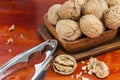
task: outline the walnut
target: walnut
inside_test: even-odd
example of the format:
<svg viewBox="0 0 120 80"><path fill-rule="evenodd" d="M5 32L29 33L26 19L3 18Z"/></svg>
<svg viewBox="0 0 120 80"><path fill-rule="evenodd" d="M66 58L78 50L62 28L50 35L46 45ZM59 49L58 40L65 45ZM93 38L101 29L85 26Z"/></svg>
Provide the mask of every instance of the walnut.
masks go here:
<svg viewBox="0 0 120 80"><path fill-rule="evenodd" d="M88 74L92 75L92 73L97 74L95 75L99 78L104 78L108 76L109 75L109 71L108 67L104 62L100 61L95 58L90 58L89 62L87 63L88 73Z"/></svg>
<svg viewBox="0 0 120 80"><path fill-rule="evenodd" d="M114 6L106 10L104 14L104 20L106 27L110 28L111 29L117 29L120 25L120 6L116 5L117 6Z"/></svg>
<svg viewBox="0 0 120 80"><path fill-rule="evenodd" d="M61 4L56 4L52 5L49 9L47 13L47 18L50 24L51 23L52 25L56 25L57 21L59 20L58 11L61 6Z"/></svg>
<svg viewBox="0 0 120 80"><path fill-rule="evenodd" d="M91 38L95 38L99 36L103 33L105 29L102 23L96 16L92 15L84 15L80 20L80 28L83 33L87 36Z"/></svg>
<svg viewBox="0 0 120 80"><path fill-rule="evenodd" d="M79 37L81 36L81 31L78 24L74 21L73 20L66 19L58 21L57 25L56 26L56 31L58 34L60 38L70 41L74 41L75 40Z"/></svg>
<svg viewBox="0 0 120 80"><path fill-rule="evenodd" d="M63 75L68 75L73 73L77 67L77 65L76 61L72 56L68 55L61 55L57 56L54 60L53 64L53 68L55 72Z"/></svg>
<svg viewBox="0 0 120 80"><path fill-rule="evenodd" d="M79 3L78 4L78 0L71 0L64 2L62 6L60 8L58 12L59 16L64 19L75 19L79 17L81 12L81 7Z"/></svg>
<svg viewBox="0 0 120 80"><path fill-rule="evenodd" d="M82 8L83 15L84 14L92 14L99 18L99 19L103 16L103 12L107 9L108 9L108 6L106 1L102 0L88 0L84 5Z"/></svg>
<svg viewBox="0 0 120 80"><path fill-rule="evenodd" d="M105 0L109 5L111 7L117 5L119 5L120 7L120 0Z"/></svg>

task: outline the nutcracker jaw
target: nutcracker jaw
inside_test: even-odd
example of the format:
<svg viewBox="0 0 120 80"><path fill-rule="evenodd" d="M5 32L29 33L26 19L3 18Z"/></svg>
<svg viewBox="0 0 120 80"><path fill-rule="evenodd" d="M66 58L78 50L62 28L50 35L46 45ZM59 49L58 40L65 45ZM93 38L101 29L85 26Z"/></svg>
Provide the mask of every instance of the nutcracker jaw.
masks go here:
<svg viewBox="0 0 120 80"><path fill-rule="evenodd" d="M51 62L52 58L51 57L56 49L58 44L57 40L53 39L49 39L51 40L48 40L30 49L26 51L19 54L11 59L2 66L0 68L0 76L2 74L11 67L15 65L16 64L20 63L21 62L28 62L29 60L30 55L34 54L36 52L40 51L45 50L44 54L45 52L46 56L47 57L43 60L45 61L40 62L42 63L34 64L35 70L34 77L33 75L32 80L36 80L36 77L40 76L38 74L44 73L42 72L47 69L46 65L47 67L50 62ZM51 48L47 48L45 47L48 46ZM45 49L45 48L48 49L46 50Z"/></svg>
<svg viewBox="0 0 120 80"><path fill-rule="evenodd" d="M46 52L44 53L46 53L46 57L44 61L38 64L36 64L34 65L35 69L35 73L32 78L31 80L43 80L44 76L45 76L46 72L49 68L51 63L52 63L53 58L52 54L53 54L58 44L56 40L52 40L50 44L48 44L52 46L52 48ZM54 43L56 44L53 44Z"/></svg>

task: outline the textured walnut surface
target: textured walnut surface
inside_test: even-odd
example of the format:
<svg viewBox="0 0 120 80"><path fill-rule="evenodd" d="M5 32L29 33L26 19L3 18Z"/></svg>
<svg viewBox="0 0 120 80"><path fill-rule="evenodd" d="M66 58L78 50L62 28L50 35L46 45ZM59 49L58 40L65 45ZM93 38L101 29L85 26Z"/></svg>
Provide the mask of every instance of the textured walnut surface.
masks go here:
<svg viewBox="0 0 120 80"><path fill-rule="evenodd" d="M93 38L97 37L103 33L104 31L104 27L102 23L96 16L92 15L87 15L83 16L80 20L80 28L83 33L87 36L91 38Z"/></svg>
<svg viewBox="0 0 120 80"><path fill-rule="evenodd" d="M105 0L109 5L111 7L116 5L120 5L120 0Z"/></svg>
<svg viewBox="0 0 120 80"><path fill-rule="evenodd" d="M79 3L78 4L78 0L71 0L64 2L62 6L60 8L58 12L60 17L64 19L74 19L80 16L81 11L81 7Z"/></svg>
<svg viewBox="0 0 120 80"><path fill-rule="evenodd" d="M53 68L55 72L63 75L68 75L74 72L77 66L77 64L75 60L72 56L68 55L60 55L56 57L53 63Z"/></svg>
<svg viewBox="0 0 120 80"><path fill-rule="evenodd" d="M84 5L82 9L83 14L92 14L99 18L99 19L103 16L103 12L107 9L108 9L108 5L107 5L106 1L102 0L88 0Z"/></svg>
<svg viewBox="0 0 120 80"><path fill-rule="evenodd" d="M105 24L108 28L113 29L118 29L116 28L120 27L120 6L116 5L117 6L114 6L106 10L104 14L104 18Z"/></svg>
<svg viewBox="0 0 120 80"><path fill-rule="evenodd" d="M49 9L47 13L47 18L49 22L53 25L57 25L56 24L59 18L58 13L58 11L61 6L61 4L56 4L52 5Z"/></svg>
<svg viewBox="0 0 120 80"><path fill-rule="evenodd" d="M58 21L57 25L56 26L56 30L59 36L60 37L66 40L71 41L72 41L78 38L79 36L80 38L81 32L79 26L76 22L72 20L66 19L67 20L62 20Z"/></svg>
<svg viewBox="0 0 120 80"><path fill-rule="evenodd" d="M97 74L95 75L99 78L104 78L108 76L109 74L109 69L107 65L103 62L98 60L99 59L94 58L90 58L89 62L87 63L87 67L89 71L88 73L89 73L93 74L91 73Z"/></svg>

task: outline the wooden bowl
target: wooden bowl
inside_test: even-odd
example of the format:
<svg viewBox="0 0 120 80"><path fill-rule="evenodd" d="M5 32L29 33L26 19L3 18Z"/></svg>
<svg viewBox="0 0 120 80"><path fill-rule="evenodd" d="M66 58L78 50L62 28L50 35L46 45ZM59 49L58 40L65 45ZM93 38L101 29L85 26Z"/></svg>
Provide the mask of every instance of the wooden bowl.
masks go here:
<svg viewBox="0 0 120 80"><path fill-rule="evenodd" d="M112 39L116 36L117 32L117 28L116 30L108 30L106 31L98 37L96 38L89 38L87 37L75 40L76 41L68 41L63 39L59 37L56 31L55 26L54 26L48 22L46 13L44 16L44 22L47 28L51 33L59 42L63 47L64 49L70 52L77 52L85 50L99 45Z"/></svg>

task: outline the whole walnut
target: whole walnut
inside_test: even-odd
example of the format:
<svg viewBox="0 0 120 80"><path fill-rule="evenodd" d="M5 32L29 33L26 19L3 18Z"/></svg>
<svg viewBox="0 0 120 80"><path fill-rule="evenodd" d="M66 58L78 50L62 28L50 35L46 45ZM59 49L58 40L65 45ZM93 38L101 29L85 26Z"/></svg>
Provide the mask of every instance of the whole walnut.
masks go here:
<svg viewBox="0 0 120 80"><path fill-rule="evenodd" d="M58 12L60 17L64 19L75 19L79 17L81 13L81 7L77 0L68 0L70 1L65 1L61 7L60 8Z"/></svg>
<svg viewBox="0 0 120 80"><path fill-rule="evenodd" d="M58 23L56 25L56 32L57 32L59 37L61 37L61 38L69 41L73 41L77 39L77 38L81 36L81 31L78 24L73 20L65 19L63 20L58 21Z"/></svg>
<svg viewBox="0 0 120 80"><path fill-rule="evenodd" d="M88 15L83 15L85 16L81 17L80 22L80 28L83 33L87 36L91 38L95 38L99 36L103 33L105 29L101 21L94 15L90 15L92 14Z"/></svg>
<svg viewBox="0 0 120 80"><path fill-rule="evenodd" d="M111 7L116 5L120 5L120 0L105 0L109 5Z"/></svg>
<svg viewBox="0 0 120 80"><path fill-rule="evenodd" d="M99 19L103 16L103 12L107 9L108 9L108 5L106 1L102 0L88 0L84 5L82 8L83 15L84 14L92 14L99 18Z"/></svg>
<svg viewBox="0 0 120 80"><path fill-rule="evenodd" d="M111 29L118 29L116 28L120 27L120 6L116 5L117 6L114 6L106 10L104 14L104 20L106 27L110 28Z"/></svg>
<svg viewBox="0 0 120 80"><path fill-rule="evenodd" d="M61 6L61 4L55 4L51 6L48 10L47 15L47 19L49 22L50 23L53 25L57 25L56 24L59 18L58 13L58 11Z"/></svg>

